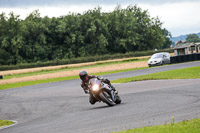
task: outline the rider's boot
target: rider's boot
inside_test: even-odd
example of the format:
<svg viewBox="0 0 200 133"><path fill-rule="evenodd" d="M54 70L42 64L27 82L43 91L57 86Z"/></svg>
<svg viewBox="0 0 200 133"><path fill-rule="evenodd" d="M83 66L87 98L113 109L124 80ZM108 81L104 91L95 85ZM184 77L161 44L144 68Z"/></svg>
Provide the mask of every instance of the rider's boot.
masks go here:
<svg viewBox="0 0 200 133"><path fill-rule="evenodd" d="M91 94L90 93L89 101L93 106L98 100Z"/></svg>

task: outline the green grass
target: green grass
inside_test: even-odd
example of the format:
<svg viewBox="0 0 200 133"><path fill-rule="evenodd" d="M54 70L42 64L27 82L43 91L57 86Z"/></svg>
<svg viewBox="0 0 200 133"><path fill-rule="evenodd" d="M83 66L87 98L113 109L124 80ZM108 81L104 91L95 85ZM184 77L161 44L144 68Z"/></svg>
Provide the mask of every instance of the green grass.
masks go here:
<svg viewBox="0 0 200 133"><path fill-rule="evenodd" d="M188 121L188 120L177 123L172 122L169 124L162 125L156 126L147 127L131 129L126 131L118 132L116 133L200 133L200 119L198 118L199 119L195 119Z"/></svg>
<svg viewBox="0 0 200 133"><path fill-rule="evenodd" d="M78 67L68 67L59 69L49 70L43 70L35 72L31 72L19 74L5 75L3 80L8 79L14 78L18 78L28 76L38 75L45 74L60 72L68 71L73 70L83 69L96 67L110 65L119 64L131 62L146 61L149 59L138 59L132 58L134 59L126 59L122 61L115 61L103 63L104 62L98 62L94 65Z"/></svg>
<svg viewBox="0 0 200 133"><path fill-rule="evenodd" d="M54 82L67 80L78 79L79 77L77 73L77 76L73 76L65 77L56 78L41 80L31 81L23 82L8 84L4 84L0 85L0 90L12 88L15 88L20 87L33 85L45 83ZM93 73L90 75L104 75L116 73L130 71L142 69L147 69L147 67L142 67L144 68L138 68L128 69L116 71L107 72L97 73Z"/></svg>
<svg viewBox="0 0 200 133"><path fill-rule="evenodd" d="M11 121L4 120L0 120L0 128L3 126L7 126L13 124L13 122Z"/></svg>
<svg viewBox="0 0 200 133"><path fill-rule="evenodd" d="M135 81L150 80L168 79L189 79L200 78L200 66L195 66L197 67L193 67L181 69L173 70L162 72L155 73L146 75L131 77L127 78L123 78L111 81L113 82L111 83L123 83Z"/></svg>
<svg viewBox="0 0 200 133"><path fill-rule="evenodd" d="M45 83L54 82L68 80L76 79L79 77L77 76L69 76L71 77L67 77L55 78L51 79L39 80L32 81L22 82L7 84L4 84L0 85L0 90L12 88L15 88L20 87L33 85Z"/></svg>

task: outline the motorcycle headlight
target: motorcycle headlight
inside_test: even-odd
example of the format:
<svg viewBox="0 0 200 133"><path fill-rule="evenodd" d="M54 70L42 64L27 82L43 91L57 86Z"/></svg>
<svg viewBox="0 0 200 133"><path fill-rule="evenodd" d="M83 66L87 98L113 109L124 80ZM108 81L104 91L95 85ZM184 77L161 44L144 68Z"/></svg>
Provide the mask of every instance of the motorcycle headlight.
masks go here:
<svg viewBox="0 0 200 133"><path fill-rule="evenodd" d="M99 89L99 85L93 85L92 89L94 90L92 91L98 91Z"/></svg>

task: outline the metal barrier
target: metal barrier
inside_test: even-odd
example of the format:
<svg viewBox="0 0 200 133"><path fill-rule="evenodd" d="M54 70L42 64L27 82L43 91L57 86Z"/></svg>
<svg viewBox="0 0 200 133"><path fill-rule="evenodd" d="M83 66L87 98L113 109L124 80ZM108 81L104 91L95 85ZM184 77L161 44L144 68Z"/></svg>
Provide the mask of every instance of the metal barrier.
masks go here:
<svg viewBox="0 0 200 133"><path fill-rule="evenodd" d="M197 53L193 54L184 55L176 56L171 56L170 58L171 64L178 63L187 62L191 61L195 61L200 60L200 53Z"/></svg>

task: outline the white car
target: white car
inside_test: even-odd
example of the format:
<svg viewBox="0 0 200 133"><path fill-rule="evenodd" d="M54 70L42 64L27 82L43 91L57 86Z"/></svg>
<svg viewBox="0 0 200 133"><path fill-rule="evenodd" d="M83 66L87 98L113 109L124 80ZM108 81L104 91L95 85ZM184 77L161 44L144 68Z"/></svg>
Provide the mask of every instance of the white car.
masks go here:
<svg viewBox="0 0 200 133"><path fill-rule="evenodd" d="M157 53L153 54L149 60L148 61L148 65L149 67L158 65L162 65L165 64L170 63L170 54L167 52L160 52L162 53Z"/></svg>

